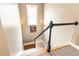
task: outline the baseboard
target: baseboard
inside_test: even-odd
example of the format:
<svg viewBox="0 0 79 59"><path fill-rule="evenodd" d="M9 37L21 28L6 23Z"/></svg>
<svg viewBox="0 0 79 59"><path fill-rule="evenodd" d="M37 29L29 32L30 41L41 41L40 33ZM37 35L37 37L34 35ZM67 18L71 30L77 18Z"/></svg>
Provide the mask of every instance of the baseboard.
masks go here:
<svg viewBox="0 0 79 59"><path fill-rule="evenodd" d="M78 50L79 50L79 46L76 45L71 42L70 41L70 45L74 47Z"/></svg>
<svg viewBox="0 0 79 59"><path fill-rule="evenodd" d="M65 45L58 47L52 48L51 50L55 51L56 50L62 48L69 46L69 44L66 45Z"/></svg>

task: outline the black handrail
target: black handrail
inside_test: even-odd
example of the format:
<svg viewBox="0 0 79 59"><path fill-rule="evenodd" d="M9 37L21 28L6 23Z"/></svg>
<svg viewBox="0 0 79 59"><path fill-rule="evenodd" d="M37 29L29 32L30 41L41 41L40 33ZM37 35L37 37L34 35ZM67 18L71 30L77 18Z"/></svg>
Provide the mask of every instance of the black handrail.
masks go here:
<svg viewBox="0 0 79 59"><path fill-rule="evenodd" d="M73 23L62 23L56 24L52 24L52 26L58 26L69 25L77 25L79 23L76 21Z"/></svg>
<svg viewBox="0 0 79 59"><path fill-rule="evenodd" d="M49 28L50 29L49 33L49 37L48 44L47 52L50 52L51 48L51 34L53 26L57 26L68 25L78 25L78 22L77 21L73 23L65 23L53 24L51 20L49 26L47 26L37 37L33 40L37 41L35 40L40 36Z"/></svg>
<svg viewBox="0 0 79 59"><path fill-rule="evenodd" d="M48 25L36 38L33 39L35 40L45 32L49 27Z"/></svg>

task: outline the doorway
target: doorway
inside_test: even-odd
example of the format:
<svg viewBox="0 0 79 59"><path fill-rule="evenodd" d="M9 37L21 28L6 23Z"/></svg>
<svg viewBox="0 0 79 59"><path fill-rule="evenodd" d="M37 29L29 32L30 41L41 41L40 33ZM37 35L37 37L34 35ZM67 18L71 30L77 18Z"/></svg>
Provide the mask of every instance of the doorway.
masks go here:
<svg viewBox="0 0 79 59"><path fill-rule="evenodd" d="M26 51L26 49L35 48L36 47L34 42L34 38L43 30L43 25L44 27L43 22L43 4L41 3L37 3L39 4L33 3L32 4L30 3L26 4L22 3L24 4L19 4L20 17L22 32L22 36L24 48ZM40 37L43 38L43 36ZM39 37L39 39L40 39L40 38Z"/></svg>

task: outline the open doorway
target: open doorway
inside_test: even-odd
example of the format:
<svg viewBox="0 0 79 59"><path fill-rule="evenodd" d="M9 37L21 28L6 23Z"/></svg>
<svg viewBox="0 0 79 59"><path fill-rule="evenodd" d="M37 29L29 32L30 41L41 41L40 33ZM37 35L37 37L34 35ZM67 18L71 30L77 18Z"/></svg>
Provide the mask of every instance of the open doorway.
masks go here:
<svg viewBox="0 0 79 59"><path fill-rule="evenodd" d="M23 41L24 49L27 50L25 49L35 48L34 38L43 30L43 4L39 3L40 4L31 3L33 4L29 3L31 4L19 4L20 17L21 21L22 35L23 39L22 37ZM43 36L40 37L43 38Z"/></svg>

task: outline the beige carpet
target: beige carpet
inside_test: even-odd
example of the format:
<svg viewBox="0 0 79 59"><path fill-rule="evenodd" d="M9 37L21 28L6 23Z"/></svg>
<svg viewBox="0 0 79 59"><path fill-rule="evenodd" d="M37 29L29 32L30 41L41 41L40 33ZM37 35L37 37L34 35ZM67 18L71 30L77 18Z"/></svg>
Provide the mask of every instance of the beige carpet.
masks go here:
<svg viewBox="0 0 79 59"><path fill-rule="evenodd" d="M78 50L75 48L71 46L66 46L66 47L58 49L54 51L51 51L50 53L44 54L47 56L79 56L79 50Z"/></svg>
<svg viewBox="0 0 79 59"><path fill-rule="evenodd" d="M46 52L46 50L37 49L33 48L35 49L26 50L21 56L79 56L79 50L78 50L75 48L69 45L69 46L64 47L50 52L51 53Z"/></svg>

